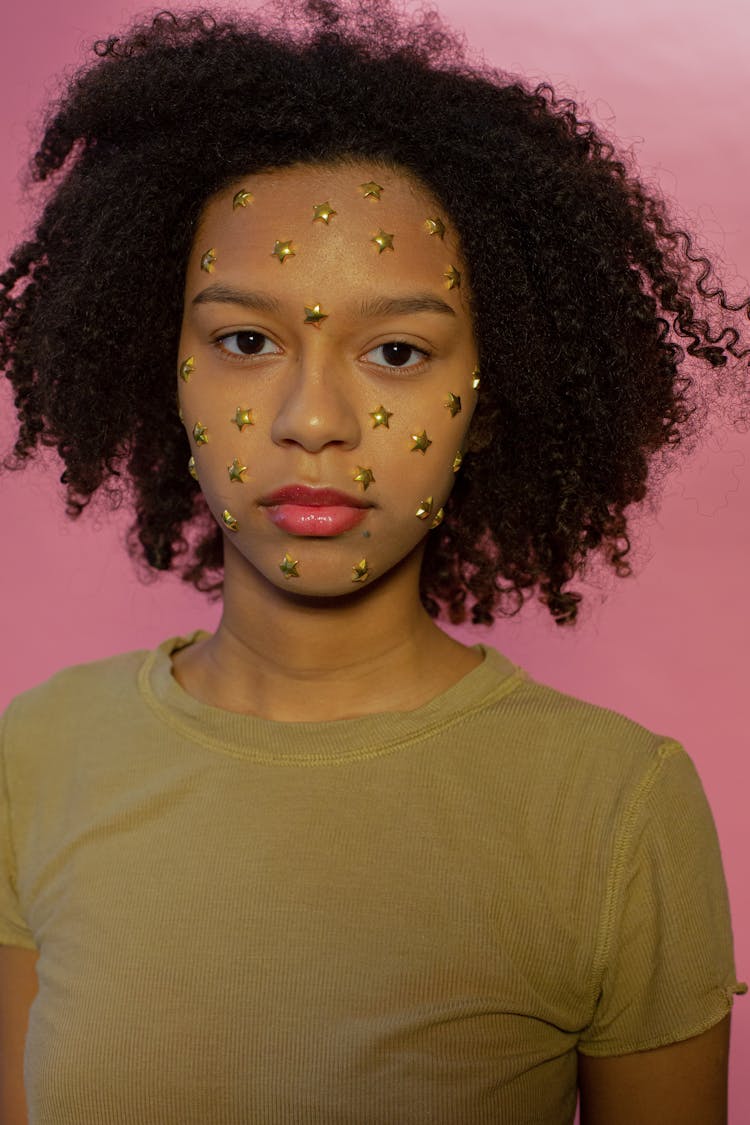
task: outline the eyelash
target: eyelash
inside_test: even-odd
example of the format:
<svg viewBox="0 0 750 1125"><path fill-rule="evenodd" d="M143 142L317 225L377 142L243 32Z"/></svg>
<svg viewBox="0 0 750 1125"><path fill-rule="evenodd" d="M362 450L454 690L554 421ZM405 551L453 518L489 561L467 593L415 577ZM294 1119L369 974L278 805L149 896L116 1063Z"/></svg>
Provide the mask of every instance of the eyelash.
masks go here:
<svg viewBox="0 0 750 1125"><path fill-rule="evenodd" d="M372 348L364 355L367 355L391 344L399 344L409 348L423 358L418 363L404 365L389 365L385 363L375 363L371 361L373 366L395 372L420 370L432 357L432 352L400 339L392 339ZM256 358L264 358L269 355L280 354L271 352L256 356L239 354L231 351L224 345L224 341L231 340L244 332L237 332L227 333L215 339L212 344L220 353L223 359L229 362L245 363ZM249 334L261 337L267 342L273 343L267 335L260 332L254 333L244 330Z"/></svg>

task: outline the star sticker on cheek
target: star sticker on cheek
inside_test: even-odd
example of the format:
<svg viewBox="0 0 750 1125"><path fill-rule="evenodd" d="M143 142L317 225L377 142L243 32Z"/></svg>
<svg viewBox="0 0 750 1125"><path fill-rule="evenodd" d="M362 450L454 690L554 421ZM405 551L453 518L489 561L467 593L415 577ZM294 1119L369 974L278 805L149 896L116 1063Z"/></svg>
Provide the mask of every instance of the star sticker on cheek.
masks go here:
<svg viewBox="0 0 750 1125"><path fill-rule="evenodd" d="M448 398L444 405L449 409L452 417L455 417L462 410L460 396L457 396L450 392L449 391Z"/></svg>
<svg viewBox="0 0 750 1125"><path fill-rule="evenodd" d="M379 200L382 192L384 190L383 187L372 181L360 185L360 189L362 192L364 198L372 197Z"/></svg>
<svg viewBox="0 0 750 1125"><path fill-rule="evenodd" d="M354 476L353 480L361 484L364 492L366 491L370 484L375 482L374 475L370 469L357 466L359 472Z"/></svg>
<svg viewBox="0 0 750 1125"><path fill-rule="evenodd" d="M232 531L237 532L238 530L238 521L232 516L228 510L224 510L222 514L222 519L225 525Z"/></svg>
<svg viewBox="0 0 750 1125"><path fill-rule="evenodd" d="M454 473L458 472L462 465L463 455L461 451L457 451L452 464L452 470Z"/></svg>
<svg viewBox="0 0 750 1125"><path fill-rule="evenodd" d="M445 285L447 289L459 288L461 284L461 274L452 264L444 273Z"/></svg>
<svg viewBox="0 0 750 1125"><path fill-rule="evenodd" d="M363 557L358 564L352 568L353 572L352 582L357 582L364 581L369 576L367 560Z"/></svg>
<svg viewBox="0 0 750 1125"><path fill-rule="evenodd" d="M217 257L215 248L211 248L201 256L200 265L201 270L210 273L214 272L215 264Z"/></svg>
<svg viewBox="0 0 750 1125"><path fill-rule="evenodd" d="M440 218L427 218L425 221L425 227L429 235L437 235L442 240L444 236L446 228Z"/></svg>
<svg viewBox="0 0 750 1125"><path fill-rule="evenodd" d="M316 327L319 327L321 322L329 315L322 312L320 304L316 304L314 307L304 306L305 315L304 324L310 324Z"/></svg>
<svg viewBox="0 0 750 1125"><path fill-rule="evenodd" d="M187 382L195 367L195 361L194 356L191 355L182 362L179 369L179 373L183 380Z"/></svg>
<svg viewBox="0 0 750 1125"><path fill-rule="evenodd" d="M193 437L198 445L209 443L208 442L207 428L197 421L193 429Z"/></svg>
<svg viewBox="0 0 750 1125"><path fill-rule="evenodd" d="M480 371L477 366L472 373L472 388L476 390L479 388L480 382Z"/></svg>
<svg viewBox="0 0 750 1125"><path fill-rule="evenodd" d="M370 412L370 416L373 420L373 429L382 426L389 429L389 418L394 415L385 409L381 404L376 411Z"/></svg>
<svg viewBox="0 0 750 1125"><path fill-rule="evenodd" d="M332 207L329 201L318 205L313 205L314 216L312 222L320 221L328 225L332 216L336 215L337 213Z"/></svg>
<svg viewBox="0 0 750 1125"><path fill-rule="evenodd" d="M253 194L243 189L234 194L232 204L234 211L238 208L246 208L248 203L254 201Z"/></svg>
<svg viewBox="0 0 750 1125"><path fill-rule="evenodd" d="M441 507L435 515L435 516L431 522L430 528L433 529L439 526L442 522L444 518L444 509Z"/></svg>
<svg viewBox="0 0 750 1125"><path fill-rule="evenodd" d="M283 263L288 257L295 256L296 252L292 248L292 240L282 241L276 240L271 256L277 256L281 265L285 264Z"/></svg>
<svg viewBox="0 0 750 1125"><path fill-rule="evenodd" d="M243 475L247 472L247 466L242 465L236 457L230 466L227 466L229 475L230 481L244 483Z"/></svg>
<svg viewBox="0 0 750 1125"><path fill-rule="evenodd" d="M425 431L423 431L419 434L412 434L411 436L415 444L412 448L412 451L420 451L424 454L432 442L428 437Z"/></svg>
<svg viewBox="0 0 750 1125"><path fill-rule="evenodd" d="M420 520L426 520L432 513L433 498L430 496L420 502L419 506L415 514Z"/></svg>
<svg viewBox="0 0 750 1125"><path fill-rule="evenodd" d="M245 426L251 425L255 424L252 415L252 411L250 408L244 409L238 406L235 416L230 421L237 425L237 426L241 433Z"/></svg>
<svg viewBox="0 0 750 1125"><path fill-rule="evenodd" d="M388 233L380 229L378 233L370 240L377 245L380 253L387 249L394 250L393 241L394 234Z"/></svg>
<svg viewBox="0 0 750 1125"><path fill-rule="evenodd" d="M299 574L296 568L299 564L299 560L294 560L287 552L279 566L286 579L294 578L298 578Z"/></svg>
<svg viewBox="0 0 750 1125"><path fill-rule="evenodd" d="M188 464L188 470L190 474L194 480L198 481L198 477L196 469L195 457L191 455Z"/></svg>

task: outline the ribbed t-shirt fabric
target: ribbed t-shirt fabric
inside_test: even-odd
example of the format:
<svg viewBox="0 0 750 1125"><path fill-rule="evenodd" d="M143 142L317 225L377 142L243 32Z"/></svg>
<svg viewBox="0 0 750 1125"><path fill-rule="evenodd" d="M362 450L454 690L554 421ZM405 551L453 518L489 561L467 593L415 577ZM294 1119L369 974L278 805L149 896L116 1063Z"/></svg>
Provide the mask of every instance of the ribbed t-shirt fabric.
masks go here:
<svg viewBox="0 0 750 1125"><path fill-rule="evenodd" d="M737 991L728 900L714 823L694 766L682 746L621 715L543 686L493 648L477 645L483 661L447 691L415 710L326 722L277 722L212 707L190 696L172 675L171 653L211 634L200 630L158 645L65 669L13 699L1 719L3 770L0 810L0 943L38 950L39 991L31 1010L24 1071L31 1125L565 1125L575 1112L577 1051L602 1057L652 1048L697 1035L725 1017Z"/></svg>

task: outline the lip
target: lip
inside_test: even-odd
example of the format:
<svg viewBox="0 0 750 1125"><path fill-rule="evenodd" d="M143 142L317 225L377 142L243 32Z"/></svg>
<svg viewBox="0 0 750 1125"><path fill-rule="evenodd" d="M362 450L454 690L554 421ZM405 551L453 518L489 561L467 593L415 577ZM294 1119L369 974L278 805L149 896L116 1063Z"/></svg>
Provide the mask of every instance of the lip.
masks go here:
<svg viewBox="0 0 750 1125"><path fill-rule="evenodd" d="M324 538L336 536L351 530L360 524L374 504L359 496L351 495L342 491L326 487L315 488L299 483L284 486L265 496L258 503L272 524L287 533L295 536Z"/></svg>
<svg viewBox="0 0 750 1125"><path fill-rule="evenodd" d="M351 495L332 488L314 488L300 484L292 484L283 487L264 497L258 501L259 505L267 507L283 505L288 506L300 506L306 508L336 508L363 509L373 507L371 503L358 496Z"/></svg>

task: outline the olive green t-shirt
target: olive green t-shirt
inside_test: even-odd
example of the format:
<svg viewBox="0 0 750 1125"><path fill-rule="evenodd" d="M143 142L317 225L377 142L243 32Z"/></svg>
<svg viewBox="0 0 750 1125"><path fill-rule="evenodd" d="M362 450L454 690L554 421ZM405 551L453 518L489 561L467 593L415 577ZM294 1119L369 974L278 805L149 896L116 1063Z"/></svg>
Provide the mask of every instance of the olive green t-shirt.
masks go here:
<svg viewBox="0 0 750 1125"><path fill-rule="evenodd" d="M419 709L327 722L277 722L210 707L187 694L172 675L170 652L210 634L200 630L158 646L68 668L13 699L2 717L3 785L0 806L0 943L38 950L39 991L31 1009L24 1070L31 1125L564 1125L575 1116L577 1051L602 1057L652 1048L697 1035L725 1017L738 990L726 889L714 823L692 762L680 745L614 712L543 686L491 647L477 646L484 660L455 685Z"/></svg>

